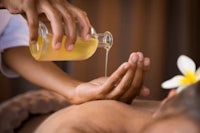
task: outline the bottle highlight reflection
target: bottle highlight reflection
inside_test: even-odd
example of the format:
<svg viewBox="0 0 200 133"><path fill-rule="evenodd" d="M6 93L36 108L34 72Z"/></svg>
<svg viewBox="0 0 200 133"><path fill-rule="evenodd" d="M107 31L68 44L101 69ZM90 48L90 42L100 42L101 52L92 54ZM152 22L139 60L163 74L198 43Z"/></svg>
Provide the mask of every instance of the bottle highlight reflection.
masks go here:
<svg viewBox="0 0 200 133"><path fill-rule="evenodd" d="M91 38L88 40L87 41L80 37L77 37L74 47L72 51L67 51L64 44L65 40L67 39L65 35L63 38L61 48L58 50L54 50L52 47L52 34L48 33L48 31L46 27L43 23L40 23L39 26L39 35L38 40L36 44L31 44L29 45L32 56L37 60L44 61L56 61L75 60L84 60L89 58L90 57L94 54L98 47L102 48L102 47L109 51L109 50L112 46L113 42L113 38L111 33L107 31L104 33L96 33L94 29L92 27L91 30Z"/></svg>

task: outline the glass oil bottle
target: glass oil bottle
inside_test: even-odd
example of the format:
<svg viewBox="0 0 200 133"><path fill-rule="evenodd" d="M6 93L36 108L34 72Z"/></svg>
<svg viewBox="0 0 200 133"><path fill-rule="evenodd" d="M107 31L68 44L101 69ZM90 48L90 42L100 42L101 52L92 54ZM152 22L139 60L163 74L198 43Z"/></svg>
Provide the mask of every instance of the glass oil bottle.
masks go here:
<svg viewBox="0 0 200 133"><path fill-rule="evenodd" d="M39 25L39 36L36 44L30 44L29 47L32 55L36 60L43 61L72 61L85 60L89 58L94 54L98 47L99 48L105 48L107 52L108 51L109 51L112 46L113 42L113 38L111 33L107 31L103 33L96 33L94 29L95 28L91 28L91 38L88 40L87 41L82 38L78 36L76 42L75 42L73 50L69 51L65 49L64 42L66 41L67 37L65 36L63 37L62 42L61 48L59 50L55 50L53 49L51 44L52 42L52 34L48 33L48 31L46 27L43 23L40 22Z"/></svg>

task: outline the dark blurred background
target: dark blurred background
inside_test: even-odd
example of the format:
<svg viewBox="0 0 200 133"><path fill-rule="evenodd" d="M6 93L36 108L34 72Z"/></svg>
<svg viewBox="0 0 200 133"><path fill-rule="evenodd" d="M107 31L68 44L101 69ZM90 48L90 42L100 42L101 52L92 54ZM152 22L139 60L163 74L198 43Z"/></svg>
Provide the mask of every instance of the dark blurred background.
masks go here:
<svg viewBox="0 0 200 133"><path fill-rule="evenodd" d="M109 54L108 71L109 75L122 63L128 59L130 53L136 51L140 51L144 53L144 55L151 58L151 69L147 72L145 80L145 85L151 89L151 95L146 99L151 99L158 100L162 99L167 95L168 91L161 88L161 83L175 75L180 73L176 65L176 61L179 55L184 54L190 57L195 61L197 66L200 66L200 45L199 47L200 39L200 0L73 0L72 3L77 6L86 11L94 28L95 28L97 32L102 32L109 31L113 34L114 40L114 44ZM99 48L96 53L88 60L75 62L56 62L61 68L72 76L80 80L88 81L100 76L104 76L105 54L105 50ZM34 89L38 89L38 87L31 84L22 78L8 79L2 75L0 75L1 88L0 97L1 102L17 94Z"/></svg>

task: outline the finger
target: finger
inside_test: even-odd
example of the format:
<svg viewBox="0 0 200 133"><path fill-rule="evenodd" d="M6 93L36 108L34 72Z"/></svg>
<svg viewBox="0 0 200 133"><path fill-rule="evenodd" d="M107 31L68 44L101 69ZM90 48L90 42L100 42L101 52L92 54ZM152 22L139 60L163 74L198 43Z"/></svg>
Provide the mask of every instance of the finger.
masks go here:
<svg viewBox="0 0 200 133"><path fill-rule="evenodd" d="M134 78L131 85L130 89L120 98L120 101L127 102L131 102L133 98L135 98L138 93L140 90L142 86L143 82L143 60L144 58L142 53L140 52L137 53L139 58L137 64L137 68L135 73Z"/></svg>
<svg viewBox="0 0 200 133"><path fill-rule="evenodd" d="M147 72L145 71L149 70L150 66L150 58L146 57L144 59L144 71ZM128 62L132 64L132 62L135 62L135 57L133 56L136 56L138 52L133 52L129 57L129 58Z"/></svg>
<svg viewBox="0 0 200 133"><path fill-rule="evenodd" d="M150 67L150 59L146 57L144 59L144 69L143 76L144 78L147 71ZM139 91L139 96L149 96L150 94L150 89L144 86L143 86L140 92ZM144 79L143 78L143 80L144 80Z"/></svg>
<svg viewBox="0 0 200 133"><path fill-rule="evenodd" d="M51 24L53 35L52 43L52 47L55 49L59 49L61 46L62 39L64 31L63 30L62 21L62 17L59 11L52 6L53 4L51 5L48 1L44 0L42 1L38 1L40 2L41 10L47 17L49 20Z"/></svg>
<svg viewBox="0 0 200 133"><path fill-rule="evenodd" d="M131 55L129 57L128 62L133 65L135 65L135 63L136 63L138 59L138 55L137 52L135 52L131 53Z"/></svg>
<svg viewBox="0 0 200 133"><path fill-rule="evenodd" d="M39 24L38 19L38 13L36 7L37 6L24 6L24 9L23 9L26 14L26 18L28 23L29 29L30 38L30 42L31 44L35 44L37 42L38 34L38 24L39 26L38 22ZM26 1L29 2L25 4L29 5L35 5L35 2L30 0L31 1Z"/></svg>
<svg viewBox="0 0 200 133"><path fill-rule="evenodd" d="M141 90L139 95L142 96L144 96L145 97L150 95L150 89L145 86L143 86Z"/></svg>
<svg viewBox="0 0 200 133"><path fill-rule="evenodd" d="M129 89L132 83L136 70L137 66L137 62L138 58L137 54L132 54L134 55L130 55L135 59L133 59L131 64L132 64L128 71L126 73L123 77L122 80L120 80L119 84L117 84L116 88L111 92L110 93L107 97L110 99L119 99L127 90L128 89Z"/></svg>
<svg viewBox="0 0 200 133"><path fill-rule="evenodd" d="M125 74L129 68L130 67L129 63L126 62L124 63L114 72L113 73L106 81L102 86L99 91L99 92L96 93L103 95L102 96L104 97L115 88L116 84L120 81Z"/></svg>
<svg viewBox="0 0 200 133"><path fill-rule="evenodd" d="M86 12L78 8L77 8L74 6L70 4L66 4L66 5L70 11L71 13L78 22L81 29L81 37L82 37L86 40L88 40L90 37L90 31L91 27L92 27L90 22L89 20Z"/></svg>
<svg viewBox="0 0 200 133"><path fill-rule="evenodd" d="M48 30L48 33L53 34L52 32L51 23L50 22L44 13L40 13L39 16L39 22L40 20L43 24L44 22L44 24Z"/></svg>
<svg viewBox="0 0 200 133"><path fill-rule="evenodd" d="M69 12L65 6L64 7L62 3L60 4L56 4L55 7L59 10L63 17L64 22L64 26L63 26L65 31L66 37L67 35L67 41L66 39L65 45L67 50L72 50L74 46L76 39L77 35L76 30L77 32L76 27L75 21L74 19L70 12Z"/></svg>
<svg viewBox="0 0 200 133"><path fill-rule="evenodd" d="M144 71L143 76L144 77L147 71L148 69L149 71L150 65L150 58L146 57L144 59L144 69L143 67ZM143 86L140 92L138 93L140 93L139 96L147 96L151 93L150 92L149 88L148 88L144 86ZM134 62L135 59L134 58L135 54L138 54L136 53L132 53L129 59L130 64L131 63Z"/></svg>
<svg viewBox="0 0 200 133"><path fill-rule="evenodd" d="M150 58L146 57L144 59L144 71L146 74L147 69L148 71L150 67Z"/></svg>

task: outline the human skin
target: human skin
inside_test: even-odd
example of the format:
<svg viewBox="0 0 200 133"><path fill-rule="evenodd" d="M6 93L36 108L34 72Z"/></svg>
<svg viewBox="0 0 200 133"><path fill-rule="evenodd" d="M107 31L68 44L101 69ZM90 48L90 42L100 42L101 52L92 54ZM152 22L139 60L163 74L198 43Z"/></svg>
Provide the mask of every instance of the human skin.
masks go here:
<svg viewBox="0 0 200 133"><path fill-rule="evenodd" d="M124 63L115 71L107 78L103 77L98 78L88 82L82 82L75 79L71 77L52 62L39 62L33 59L29 51L28 47L17 47L13 48L6 49L3 53L3 60L6 65L18 73L23 77L29 81L43 88L51 90L56 92L64 96L69 102L74 104L78 104L93 100L106 99L111 99L120 101L128 103L131 103L134 98L140 93L143 95L148 95L150 91L143 86L143 80L146 69L148 69L150 63L148 58L143 57L143 53L132 53L130 56L128 61Z"/></svg>
<svg viewBox="0 0 200 133"><path fill-rule="evenodd" d="M131 106L123 103L111 100L98 100L100 101L95 101L89 102L79 105L68 107L57 112L53 114L48 118L41 124L40 125L35 132L36 133L56 133L54 132L64 133L68 132L73 133L138 133L142 127L150 121L152 117L153 110L149 110L141 101L139 104Z"/></svg>
<svg viewBox="0 0 200 133"><path fill-rule="evenodd" d="M120 102L109 100L101 100L99 101L94 101L86 103L79 105L72 106L61 110L51 115L39 125L35 132L36 133L56 133L54 132L64 133L68 132L73 133L162 133L199 133L198 125L185 113L169 113L168 115L166 111L164 115L160 114L158 117L153 117L154 112L160 107L161 102L148 101L155 104L148 104L143 101L138 102L133 102L132 106Z"/></svg>
<svg viewBox="0 0 200 133"><path fill-rule="evenodd" d="M180 114L176 115L173 115L159 119L153 122L142 129L141 133L173 133L199 133L199 131L197 127L199 125L196 125L190 117L185 114Z"/></svg>
<svg viewBox="0 0 200 133"><path fill-rule="evenodd" d="M30 34L30 43L36 43L38 35L38 30L39 20L47 25L51 24L51 30L53 33L53 37L52 46L55 50L60 48L63 35L66 35L68 39L67 38L66 45L66 49L71 50L73 49L73 46L76 40L77 23L81 30L81 36L87 41L90 37L90 31L91 25L86 13L86 12L76 7L71 4L66 0L13 0L0 0L0 8L4 8L8 9L10 13L15 14L20 14L24 15L27 20L29 26Z"/></svg>
<svg viewBox="0 0 200 133"><path fill-rule="evenodd" d="M36 131L36 133L54 132L58 132L62 133L66 132L75 133L108 133L112 132L119 133L162 133L199 133L200 130L199 125L200 120L199 109L199 100L200 102L199 94L200 82L191 85L186 88L181 92L172 96L172 93L164 100L160 102L156 106L145 104L145 102L141 102L139 104L134 101L131 106L126 104L115 101L105 101L103 100L99 101L95 101L87 103L77 106L72 106L56 112L50 116L40 125ZM173 92L174 95L174 89Z"/></svg>

